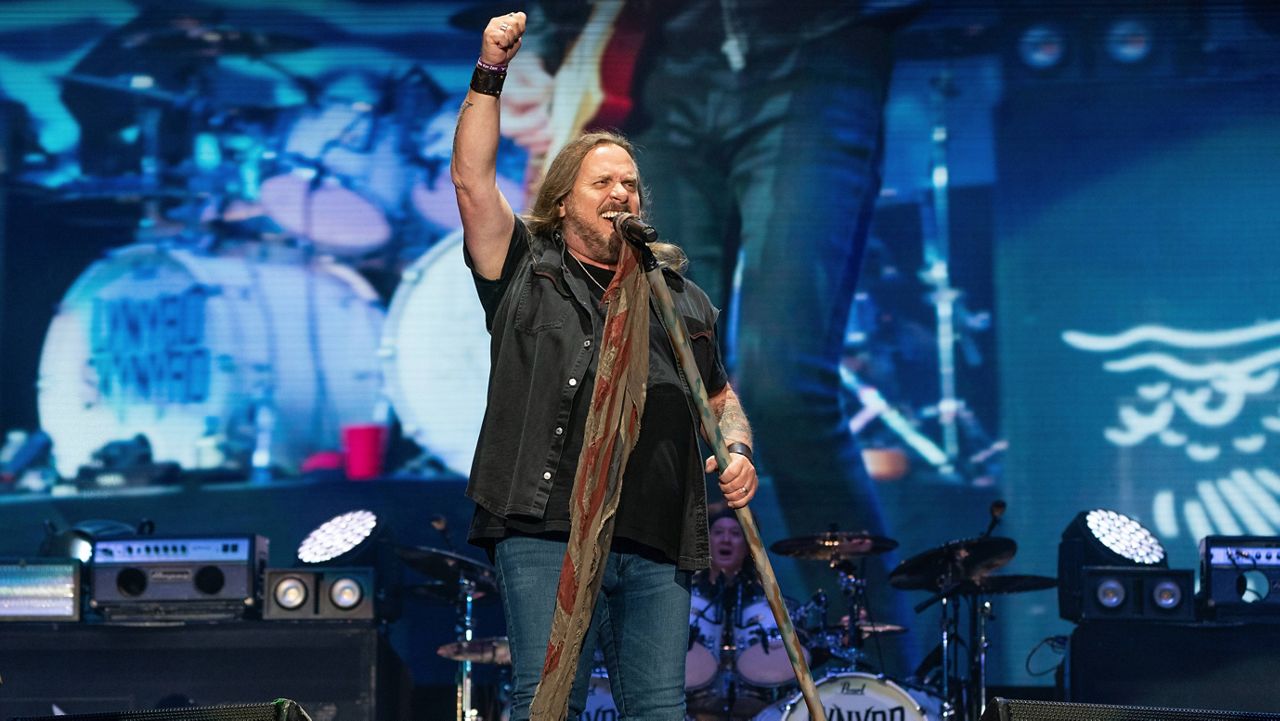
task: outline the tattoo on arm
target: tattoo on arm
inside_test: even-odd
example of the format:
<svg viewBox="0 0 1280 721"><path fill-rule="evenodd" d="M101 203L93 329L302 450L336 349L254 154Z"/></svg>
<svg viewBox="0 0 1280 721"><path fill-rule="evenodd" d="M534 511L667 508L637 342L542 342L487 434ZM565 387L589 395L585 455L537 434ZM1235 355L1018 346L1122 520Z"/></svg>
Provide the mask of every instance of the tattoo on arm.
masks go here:
<svg viewBox="0 0 1280 721"><path fill-rule="evenodd" d="M740 442L750 445L752 441L751 429L743 409L738 398L731 388L727 388L725 392L715 405L714 409L721 432L727 442Z"/></svg>
<svg viewBox="0 0 1280 721"><path fill-rule="evenodd" d="M453 151L456 155L458 152L458 136L457 129L461 126L462 118L465 112L475 104L465 98L460 108L457 121L455 127L455 134L453 144Z"/></svg>
<svg viewBox="0 0 1280 721"><path fill-rule="evenodd" d="M471 101L464 99L459 111L458 116L457 125L461 125L462 118L466 111L474 105Z"/></svg>

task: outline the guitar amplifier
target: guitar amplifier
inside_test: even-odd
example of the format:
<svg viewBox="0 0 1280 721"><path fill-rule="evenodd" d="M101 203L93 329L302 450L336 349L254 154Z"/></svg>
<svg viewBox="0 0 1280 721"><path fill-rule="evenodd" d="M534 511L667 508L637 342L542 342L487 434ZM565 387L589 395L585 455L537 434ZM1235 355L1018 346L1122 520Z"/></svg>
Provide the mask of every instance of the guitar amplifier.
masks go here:
<svg viewBox="0 0 1280 721"><path fill-rule="evenodd" d="M95 542L91 562L89 607L100 613L105 620L127 622L163 620L230 620L243 618L257 611L260 594L260 579L268 560L268 540L261 536L238 535L199 537L144 537L104 539Z"/></svg>
<svg viewBox="0 0 1280 721"><path fill-rule="evenodd" d="M1241 618L1246 619L1269 617L1273 620L1280 620L1280 536L1207 536L1200 540L1200 573L1201 583L1199 601L1207 617L1221 619Z"/></svg>

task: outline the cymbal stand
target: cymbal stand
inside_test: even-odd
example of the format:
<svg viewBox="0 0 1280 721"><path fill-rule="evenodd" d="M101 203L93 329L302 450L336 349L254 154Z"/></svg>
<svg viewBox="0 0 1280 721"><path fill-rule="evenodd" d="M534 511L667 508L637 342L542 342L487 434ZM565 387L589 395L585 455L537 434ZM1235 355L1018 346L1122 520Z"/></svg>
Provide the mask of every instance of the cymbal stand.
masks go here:
<svg viewBox="0 0 1280 721"><path fill-rule="evenodd" d="M476 582L463 574L459 574L457 603L456 601L457 619L455 630L459 641L468 642L473 641L473 615L476 592ZM471 661L465 659L460 662L456 680L457 687L456 698L456 721L478 721L478 711L474 706L472 700L473 683Z"/></svg>
<svg viewBox="0 0 1280 721"><path fill-rule="evenodd" d="M159 190L161 165L160 139L162 111L159 107L145 106L138 110L138 120L139 142L141 150L139 169L144 190L143 213L139 221L139 235L142 239L149 240L153 237L161 219L158 200L149 191Z"/></svg>
<svg viewBox="0 0 1280 721"><path fill-rule="evenodd" d="M972 696L969 700L969 718L975 721L984 715L986 708L986 656L989 643L987 632L987 622L993 619L991 601L982 594L972 596L970 621L971 647L974 651L974 657L971 666L970 677Z"/></svg>
<svg viewBox="0 0 1280 721"><path fill-rule="evenodd" d="M940 604L940 644L941 690L943 701L941 716L942 721L955 721L964 717L963 688L959 672L961 667L959 654L956 646L959 636L959 591L962 584L951 579L963 578L963 574L950 572L944 577L940 592L914 607L917 614L935 603Z"/></svg>

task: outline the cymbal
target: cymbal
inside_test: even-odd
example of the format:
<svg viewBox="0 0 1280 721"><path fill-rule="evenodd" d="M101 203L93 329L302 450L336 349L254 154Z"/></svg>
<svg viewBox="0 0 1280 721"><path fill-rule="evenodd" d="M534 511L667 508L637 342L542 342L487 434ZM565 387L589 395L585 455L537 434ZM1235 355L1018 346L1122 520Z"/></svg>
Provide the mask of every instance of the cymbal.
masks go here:
<svg viewBox="0 0 1280 721"><path fill-rule="evenodd" d="M455 642L442 645L437 650L437 654L442 657L457 661L469 661L475 663L487 663L499 665L511 665L510 647L507 637L494 637L489 638Z"/></svg>
<svg viewBox="0 0 1280 721"><path fill-rule="evenodd" d="M457 553L441 549L395 544L395 552L404 563L415 570L440 582L436 585L426 585L421 587L427 594L451 601L458 597L461 581L469 581L474 584L473 597L478 599L497 591L496 571L492 566Z"/></svg>
<svg viewBox="0 0 1280 721"><path fill-rule="evenodd" d="M796 537L781 540L771 545L771 550L778 554L811 560L836 561L886 552L898 547L898 542L889 538L862 533L839 531L829 531L817 535Z"/></svg>
<svg viewBox="0 0 1280 721"><path fill-rule="evenodd" d="M939 590L950 584L966 581L976 581L1008 563L1016 553L1016 544L1012 539L997 537L979 537L952 541L903 561L890 575L889 580L893 587L906 590Z"/></svg>
<svg viewBox="0 0 1280 721"><path fill-rule="evenodd" d="M253 57L272 53L293 52L309 49L314 46L314 42L306 38L293 35L242 30L228 27L209 27L193 31L179 29L145 33L129 45L133 49L172 53L182 55L208 56L245 55Z"/></svg>
<svg viewBox="0 0 1280 721"><path fill-rule="evenodd" d="M894 624L864 621L860 621L856 625L859 635L864 639L874 635L894 635L905 633L907 629L903 626Z"/></svg>
<svg viewBox="0 0 1280 721"><path fill-rule="evenodd" d="M1002 574L982 577L970 583L972 590L965 590L964 593L979 594L1003 594L1027 592L1051 589L1057 586L1057 578L1036 575Z"/></svg>

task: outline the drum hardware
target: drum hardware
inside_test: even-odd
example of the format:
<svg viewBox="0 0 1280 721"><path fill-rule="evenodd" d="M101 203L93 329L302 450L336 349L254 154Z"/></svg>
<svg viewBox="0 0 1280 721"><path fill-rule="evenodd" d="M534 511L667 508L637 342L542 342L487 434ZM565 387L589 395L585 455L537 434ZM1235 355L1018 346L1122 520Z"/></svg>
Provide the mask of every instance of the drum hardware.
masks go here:
<svg viewBox="0 0 1280 721"><path fill-rule="evenodd" d="M890 585L905 590L933 590L934 594L914 607L918 614L936 603L940 605L940 648L942 711L944 721L964 717L964 688L961 682L961 662L955 646L959 638L960 600L967 596L971 599L970 649L976 653L969 681L977 683L978 689L971 689L970 700L973 705L981 707L986 702L977 694L985 692L985 675L986 621L989 613L983 613L979 607L983 603L979 596L965 593L994 571L1008 563L1016 553L1016 543L1011 539L986 535L973 538L952 541L903 561L890 575ZM998 522L998 517L993 511L993 521ZM992 522L987 533L995 528Z"/></svg>
<svg viewBox="0 0 1280 721"><path fill-rule="evenodd" d="M474 605L476 601L490 595L496 595L498 589L496 571L492 566L454 552L428 547L420 547L396 544L394 548L397 555L408 567L431 578L436 584L419 587L429 595L454 602L455 608L455 632L457 636L457 652L464 655L459 660L455 709L457 721L474 721L479 713L473 703L472 659L468 655L477 641L473 636ZM496 643L492 648L493 657L497 659L498 649ZM441 647L438 653L442 653L453 644Z"/></svg>
<svg viewBox="0 0 1280 721"><path fill-rule="evenodd" d="M507 637L503 636L453 642L442 645L437 650L437 655L454 661L500 665L511 665L511 660L509 642Z"/></svg>
<svg viewBox="0 0 1280 721"><path fill-rule="evenodd" d="M864 643L868 638L877 644L880 635L906 631L902 626L878 623L871 614L863 565L869 556L890 551L898 546L897 540L858 532L839 531L833 526L828 532L780 540L770 547L774 552L798 558L823 561L837 574L837 582L844 600L845 612L842 623L836 626L821 625L811 633L810 648L816 659L820 653L827 656L821 660L834 659L841 670L850 671L866 667ZM825 618L826 596L820 591L811 604L819 603Z"/></svg>
<svg viewBox="0 0 1280 721"><path fill-rule="evenodd" d="M781 540L771 545L771 550L779 554L803 559L828 561L834 566L839 562L874 554L885 553L898 547L897 541L889 538L862 533L832 530L816 535L790 538Z"/></svg>

